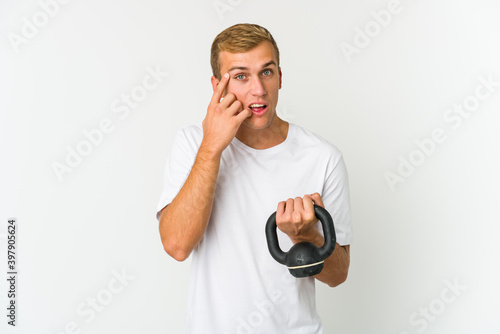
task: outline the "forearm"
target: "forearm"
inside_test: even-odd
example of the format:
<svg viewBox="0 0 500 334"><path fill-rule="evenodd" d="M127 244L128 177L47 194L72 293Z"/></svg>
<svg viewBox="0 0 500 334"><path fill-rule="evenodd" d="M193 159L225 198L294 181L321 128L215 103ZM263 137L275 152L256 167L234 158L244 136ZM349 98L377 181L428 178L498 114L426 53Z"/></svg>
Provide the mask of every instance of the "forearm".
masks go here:
<svg viewBox="0 0 500 334"><path fill-rule="evenodd" d="M179 192L172 202L165 208L161 211L159 228L162 243L166 252L178 261L184 261L202 238L206 230L211 213L215 189L220 163L220 159L221 153L210 150L202 143L199 150L192 168L187 179Z"/></svg>
<svg viewBox="0 0 500 334"><path fill-rule="evenodd" d="M350 261L349 245L342 246L337 243L334 252L325 260L323 269L320 274L313 276L318 280L329 285L330 287L334 287L344 282L347 278ZM310 242L320 247L324 244L324 237L315 229L313 234L305 237L297 238L292 238L292 242L295 243L305 241Z"/></svg>

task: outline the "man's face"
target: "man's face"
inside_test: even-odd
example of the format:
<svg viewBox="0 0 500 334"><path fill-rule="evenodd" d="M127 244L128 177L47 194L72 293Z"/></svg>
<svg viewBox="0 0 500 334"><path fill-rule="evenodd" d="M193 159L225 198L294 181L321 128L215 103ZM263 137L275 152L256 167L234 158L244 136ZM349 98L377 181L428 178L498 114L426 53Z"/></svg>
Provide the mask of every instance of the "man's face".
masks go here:
<svg viewBox="0 0 500 334"><path fill-rule="evenodd" d="M256 47L249 51L244 53L237 53L221 52L219 57L221 66L221 76L228 72L230 77L225 94L232 93L244 106L252 111L253 115L245 120L244 124L254 129L263 129L270 125L271 121L276 113L276 108L278 101L278 92L281 87L281 69L278 68L276 56L272 45L268 42L263 42ZM219 81L212 79L213 84Z"/></svg>

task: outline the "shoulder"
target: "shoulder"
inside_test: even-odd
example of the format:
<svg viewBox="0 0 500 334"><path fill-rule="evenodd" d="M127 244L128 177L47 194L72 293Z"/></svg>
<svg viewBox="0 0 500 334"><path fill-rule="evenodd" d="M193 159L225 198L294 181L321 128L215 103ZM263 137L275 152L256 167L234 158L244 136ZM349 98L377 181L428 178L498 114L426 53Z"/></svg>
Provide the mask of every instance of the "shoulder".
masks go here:
<svg viewBox="0 0 500 334"><path fill-rule="evenodd" d="M203 129L201 123L197 124L193 124L187 125L179 129L177 132L178 135L182 135L186 137L187 138L197 138L201 136L202 138L203 134Z"/></svg>
<svg viewBox="0 0 500 334"><path fill-rule="evenodd" d="M203 138L203 132L201 124L195 124L189 125L176 130L170 145L170 155L177 156L192 156L196 155L200 145Z"/></svg>
<svg viewBox="0 0 500 334"><path fill-rule="evenodd" d="M307 150L318 151L330 155L335 158L340 159L342 154L338 147L323 137L303 127L296 124L290 123L290 126L293 127L295 144L300 146Z"/></svg>
<svg viewBox="0 0 500 334"><path fill-rule="evenodd" d="M198 147L203 139L203 129L201 123L199 124L193 124L185 126L179 129L176 134L175 139L176 142L182 142L188 145Z"/></svg>

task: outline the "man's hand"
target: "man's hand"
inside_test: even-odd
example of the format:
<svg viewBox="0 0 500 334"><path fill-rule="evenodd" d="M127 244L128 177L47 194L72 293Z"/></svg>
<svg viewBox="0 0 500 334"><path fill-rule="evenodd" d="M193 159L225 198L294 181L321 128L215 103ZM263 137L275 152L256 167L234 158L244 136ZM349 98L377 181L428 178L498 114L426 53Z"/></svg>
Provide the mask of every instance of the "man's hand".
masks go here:
<svg viewBox="0 0 500 334"><path fill-rule="evenodd" d="M229 76L227 73L217 85L208 108L206 116L202 123L203 127L203 140L202 145L213 152L220 153L228 146L235 136L240 126L246 118L250 117L253 113L248 109L243 107L242 103L236 99L234 94L227 94L221 102L223 94L229 80Z"/></svg>
<svg viewBox="0 0 500 334"><path fill-rule="evenodd" d="M317 192L311 195L306 195L302 198L289 199L285 202L279 202L276 217L276 223L280 230L289 236L294 244L305 241L313 243L318 247L322 246L324 242L324 238L314 225L319 221L315 216L314 208L314 204L324 207L321 197ZM321 273L314 276L317 279L327 284L331 287L337 286L346 280L348 273L350 261L350 245L341 246L337 243L334 252L325 260L323 269Z"/></svg>
<svg viewBox="0 0 500 334"><path fill-rule="evenodd" d="M318 221L315 215L314 204L324 207L321 197L318 192L310 195L306 195L302 198L298 197L294 199L290 198L286 201L283 201L278 204L276 219L276 224L279 229L290 237L294 244L303 241L308 241L316 236L318 232L315 225Z"/></svg>

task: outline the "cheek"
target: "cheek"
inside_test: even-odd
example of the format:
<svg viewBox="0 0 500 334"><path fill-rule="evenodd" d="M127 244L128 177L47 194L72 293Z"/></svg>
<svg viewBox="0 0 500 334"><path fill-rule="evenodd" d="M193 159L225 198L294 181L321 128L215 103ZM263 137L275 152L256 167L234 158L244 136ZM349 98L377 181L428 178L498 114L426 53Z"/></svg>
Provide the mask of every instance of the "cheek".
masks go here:
<svg viewBox="0 0 500 334"><path fill-rule="evenodd" d="M275 81L271 82L270 82L268 86L266 88L267 93L268 91L269 96L273 98L273 99L277 99L277 95L278 97L280 87L279 82L273 82Z"/></svg>
<svg viewBox="0 0 500 334"><path fill-rule="evenodd" d="M226 88L226 92L234 94L236 96L237 100L244 101L245 94L245 90L242 84L236 82L232 82L230 81L227 86Z"/></svg>
<svg viewBox="0 0 500 334"><path fill-rule="evenodd" d="M274 91L279 89L280 84L279 77L274 77L267 82L266 89L270 91Z"/></svg>

